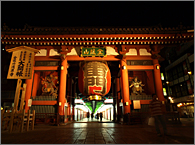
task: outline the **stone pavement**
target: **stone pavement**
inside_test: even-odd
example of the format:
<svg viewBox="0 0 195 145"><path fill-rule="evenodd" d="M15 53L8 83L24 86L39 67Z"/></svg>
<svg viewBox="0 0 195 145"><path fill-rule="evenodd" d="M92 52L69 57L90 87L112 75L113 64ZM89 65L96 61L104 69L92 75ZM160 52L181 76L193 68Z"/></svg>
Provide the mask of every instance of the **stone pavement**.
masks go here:
<svg viewBox="0 0 195 145"><path fill-rule="evenodd" d="M35 125L35 130L21 133L17 131L13 131L13 133L8 133L8 131L1 131L1 144L194 144L194 120L185 119L181 120L183 124L167 124L167 127L169 136L165 136L157 137L154 126L142 125L125 125L114 123L99 123L95 121L90 121L89 123L85 123L85 119L82 124L81 121L73 123L69 123L65 125L56 126L42 125Z"/></svg>

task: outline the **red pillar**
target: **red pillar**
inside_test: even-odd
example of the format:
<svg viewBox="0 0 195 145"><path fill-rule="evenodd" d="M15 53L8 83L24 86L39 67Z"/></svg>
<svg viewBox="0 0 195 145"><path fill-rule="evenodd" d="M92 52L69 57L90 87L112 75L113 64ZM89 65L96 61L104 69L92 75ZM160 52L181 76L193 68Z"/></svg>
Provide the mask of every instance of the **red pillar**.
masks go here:
<svg viewBox="0 0 195 145"><path fill-rule="evenodd" d="M123 58L120 62L120 70L121 78L122 94L123 102L124 114L130 113L130 103L131 103L129 99L129 87L128 74L126 60L124 59ZM128 102L128 105L126 105L126 102Z"/></svg>
<svg viewBox="0 0 195 145"><path fill-rule="evenodd" d="M163 94L163 90L161 78L160 70L160 66L157 59L153 59L154 70L154 74L155 84L156 94L158 97L160 101L165 101L164 95Z"/></svg>
<svg viewBox="0 0 195 145"><path fill-rule="evenodd" d="M60 115L60 116L64 115L64 107L65 103L66 89L66 83L67 67L67 58L64 58L66 59L62 60L61 65L60 78L59 93L58 112Z"/></svg>
<svg viewBox="0 0 195 145"><path fill-rule="evenodd" d="M26 79L25 82L27 84L26 88L25 101L25 113L27 113L29 109L28 105L28 101L31 97L32 90L32 86L34 73L34 65L33 63L32 74L31 79Z"/></svg>
<svg viewBox="0 0 195 145"><path fill-rule="evenodd" d="M32 94L33 98L35 96L37 96L38 83L39 75L38 73L34 73L34 77L33 88Z"/></svg>

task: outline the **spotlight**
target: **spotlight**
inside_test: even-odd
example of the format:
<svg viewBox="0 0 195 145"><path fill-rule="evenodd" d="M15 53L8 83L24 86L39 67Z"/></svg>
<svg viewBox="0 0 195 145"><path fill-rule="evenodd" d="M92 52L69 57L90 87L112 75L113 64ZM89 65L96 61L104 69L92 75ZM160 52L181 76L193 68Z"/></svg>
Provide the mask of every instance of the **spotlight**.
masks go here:
<svg viewBox="0 0 195 145"><path fill-rule="evenodd" d="M188 71L188 74L191 75L193 73L190 71Z"/></svg>

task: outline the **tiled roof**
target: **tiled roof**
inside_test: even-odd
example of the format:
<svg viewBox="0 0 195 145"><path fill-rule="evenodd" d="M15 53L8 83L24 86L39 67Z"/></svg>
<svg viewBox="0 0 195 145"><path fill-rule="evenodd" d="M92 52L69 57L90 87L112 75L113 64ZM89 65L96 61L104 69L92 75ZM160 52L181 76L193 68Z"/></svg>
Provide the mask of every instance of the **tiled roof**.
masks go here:
<svg viewBox="0 0 195 145"><path fill-rule="evenodd" d="M47 35L69 34L155 34L180 33L184 33L190 30L194 29L194 26L188 26L186 27L181 25L177 27L169 28L171 27L165 28L167 27L164 28L160 26L144 27L100 27L37 27L26 25L25 25L23 29L17 29L9 28L8 26L4 25L2 29L1 27L1 33L4 34L8 34L12 35L17 34L36 35Z"/></svg>

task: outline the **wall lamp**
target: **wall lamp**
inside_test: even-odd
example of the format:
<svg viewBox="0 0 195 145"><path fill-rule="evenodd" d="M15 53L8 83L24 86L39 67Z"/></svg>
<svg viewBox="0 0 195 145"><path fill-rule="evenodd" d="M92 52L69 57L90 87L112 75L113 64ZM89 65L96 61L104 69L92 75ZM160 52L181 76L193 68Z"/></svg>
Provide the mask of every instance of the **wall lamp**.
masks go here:
<svg viewBox="0 0 195 145"><path fill-rule="evenodd" d="M166 81L166 84L169 84L169 81Z"/></svg>
<svg viewBox="0 0 195 145"><path fill-rule="evenodd" d="M126 66L122 66L122 69L126 69Z"/></svg>
<svg viewBox="0 0 195 145"><path fill-rule="evenodd" d="M193 73L190 71L188 71L188 74L191 75Z"/></svg>
<svg viewBox="0 0 195 145"><path fill-rule="evenodd" d="M159 69L159 65L157 65L156 67L157 71Z"/></svg>

